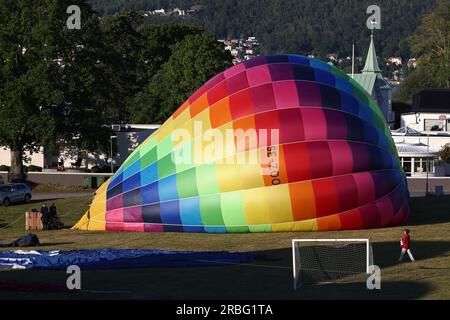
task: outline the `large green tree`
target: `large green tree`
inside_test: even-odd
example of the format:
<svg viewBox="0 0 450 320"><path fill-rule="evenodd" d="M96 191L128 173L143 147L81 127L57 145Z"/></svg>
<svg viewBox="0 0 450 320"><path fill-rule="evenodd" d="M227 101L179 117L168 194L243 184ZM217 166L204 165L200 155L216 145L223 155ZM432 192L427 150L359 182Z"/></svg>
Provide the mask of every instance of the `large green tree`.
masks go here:
<svg viewBox="0 0 450 320"><path fill-rule="evenodd" d="M204 33L186 35L184 39L171 47L171 55L167 62L163 64L152 78L146 88L136 96L133 106L132 121L139 123L159 123L164 121L192 94L202 85L208 80L231 65L232 58L229 52L225 51L222 45L213 37Z"/></svg>
<svg viewBox="0 0 450 320"><path fill-rule="evenodd" d="M46 0L2 0L0 4L0 145L9 147L11 151L11 174L13 179L23 178L23 159L25 151L37 151L41 146L54 144L61 140L72 142L81 148L92 150L107 139L107 131L102 129L102 107L105 103L105 92L110 78L102 71L105 64L103 60L105 49L102 45L98 18L91 9L87 1ZM81 9L81 30L69 30L65 25L70 15L66 12L68 7L73 4L78 5Z"/></svg>
<svg viewBox="0 0 450 320"><path fill-rule="evenodd" d="M400 101L411 103L414 96L420 91L426 88L450 88L450 2L447 0L438 0L436 7L433 11L425 15L422 19L422 23L418 28L416 32L410 39L412 51L418 55L418 65L416 70L410 74L406 80L401 85L395 98Z"/></svg>

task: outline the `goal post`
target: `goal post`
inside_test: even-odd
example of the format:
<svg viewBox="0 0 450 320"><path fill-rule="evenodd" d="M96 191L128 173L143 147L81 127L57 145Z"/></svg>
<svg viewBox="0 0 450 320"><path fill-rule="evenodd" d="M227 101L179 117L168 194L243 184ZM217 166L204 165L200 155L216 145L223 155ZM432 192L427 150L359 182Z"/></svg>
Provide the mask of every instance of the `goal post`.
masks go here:
<svg viewBox="0 0 450 320"><path fill-rule="evenodd" d="M370 239L292 239L293 274L294 290L303 284L310 283L332 282L343 278L360 274L369 274L373 261L372 245Z"/></svg>

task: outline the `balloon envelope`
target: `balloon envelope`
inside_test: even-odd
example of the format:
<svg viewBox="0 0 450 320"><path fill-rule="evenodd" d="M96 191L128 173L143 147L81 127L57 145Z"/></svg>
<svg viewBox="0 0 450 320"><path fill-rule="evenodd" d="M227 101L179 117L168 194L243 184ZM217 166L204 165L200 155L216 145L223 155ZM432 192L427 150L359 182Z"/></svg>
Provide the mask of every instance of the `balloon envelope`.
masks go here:
<svg viewBox="0 0 450 320"><path fill-rule="evenodd" d="M277 55L256 58L233 67L211 79L196 92L153 134L134 151L114 176L98 189L89 210L74 228L88 230L159 232L173 231L184 232L265 232L368 229L402 224L409 215L409 196L405 174L401 168L390 131L377 104L356 82L333 66L307 57L291 55Z"/></svg>

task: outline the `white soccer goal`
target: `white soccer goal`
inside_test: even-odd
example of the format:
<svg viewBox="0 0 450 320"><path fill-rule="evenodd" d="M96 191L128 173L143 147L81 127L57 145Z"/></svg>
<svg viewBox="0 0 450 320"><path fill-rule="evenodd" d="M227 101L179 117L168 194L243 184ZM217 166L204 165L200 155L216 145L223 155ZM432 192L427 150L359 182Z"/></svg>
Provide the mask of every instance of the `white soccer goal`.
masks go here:
<svg viewBox="0 0 450 320"><path fill-rule="evenodd" d="M308 284L331 282L347 277L360 274L370 274L370 268L373 264L373 254L370 239L292 239L293 268L294 290L304 284Z"/></svg>

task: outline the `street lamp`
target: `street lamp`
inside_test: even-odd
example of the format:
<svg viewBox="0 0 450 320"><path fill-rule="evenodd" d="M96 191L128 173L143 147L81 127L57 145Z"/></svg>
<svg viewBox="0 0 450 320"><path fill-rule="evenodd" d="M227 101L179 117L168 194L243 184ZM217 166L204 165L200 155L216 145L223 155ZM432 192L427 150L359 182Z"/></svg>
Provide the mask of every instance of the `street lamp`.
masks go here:
<svg viewBox="0 0 450 320"><path fill-rule="evenodd" d="M114 169L113 156L113 139L115 139L118 137L114 135L111 135L110 138L110 161L111 173L114 173Z"/></svg>
<svg viewBox="0 0 450 320"><path fill-rule="evenodd" d="M429 148L430 140L430 136L428 132L427 135L427 166L426 183L426 197L428 197L429 193L429 172L430 168L429 163L429 152L430 146Z"/></svg>

